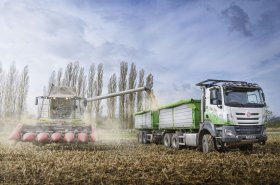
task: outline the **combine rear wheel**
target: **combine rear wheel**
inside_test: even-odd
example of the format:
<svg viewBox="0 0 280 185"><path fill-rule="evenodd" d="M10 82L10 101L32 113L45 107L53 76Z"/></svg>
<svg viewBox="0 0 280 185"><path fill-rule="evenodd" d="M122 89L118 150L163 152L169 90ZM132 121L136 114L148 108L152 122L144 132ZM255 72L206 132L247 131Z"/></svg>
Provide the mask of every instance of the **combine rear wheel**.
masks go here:
<svg viewBox="0 0 280 185"><path fill-rule="evenodd" d="M202 149L203 153L207 153L215 151L215 144L213 138L210 134L205 134L204 136L203 134L202 141Z"/></svg>
<svg viewBox="0 0 280 185"><path fill-rule="evenodd" d="M165 133L164 135L163 142L164 146L169 147L171 146L171 134L169 133Z"/></svg>

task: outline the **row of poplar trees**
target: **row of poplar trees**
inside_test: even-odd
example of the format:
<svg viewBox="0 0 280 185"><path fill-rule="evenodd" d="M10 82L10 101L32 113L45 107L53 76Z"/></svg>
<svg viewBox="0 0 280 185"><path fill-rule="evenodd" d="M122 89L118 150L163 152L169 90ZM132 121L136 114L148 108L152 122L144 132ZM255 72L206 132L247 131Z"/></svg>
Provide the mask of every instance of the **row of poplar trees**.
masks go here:
<svg viewBox="0 0 280 185"><path fill-rule="evenodd" d="M24 113L26 113L27 108L26 104L26 100L28 92L29 83L28 66L25 66L22 70L18 70L15 64L14 63L12 64L7 72L2 68L2 63L0 63L0 120L7 119L17 119L19 120Z"/></svg>
<svg viewBox="0 0 280 185"><path fill-rule="evenodd" d="M75 87L78 96L88 98L96 96L100 96L105 88L103 88L104 81L103 78L104 71L103 64L91 64L87 73L84 67L80 66L79 62L70 62L64 70L60 68L59 70L53 71L49 79L48 87L44 87L44 95L46 95L52 84L59 86ZM150 107L150 99L145 92L139 92L130 94L106 99L107 113L105 117L102 112L104 104L100 101L89 102L87 106L87 113L91 116L96 119L97 122L102 122L106 116L110 121L119 121L121 125L121 128L127 129L128 128L133 128L134 123L133 114L136 111L141 111ZM145 86L152 88L153 86L153 75L149 74L145 77L145 71L142 69L138 71L134 63L129 64L126 62L121 62L119 74L114 73L111 75L107 84L107 91L103 94L107 94Z"/></svg>

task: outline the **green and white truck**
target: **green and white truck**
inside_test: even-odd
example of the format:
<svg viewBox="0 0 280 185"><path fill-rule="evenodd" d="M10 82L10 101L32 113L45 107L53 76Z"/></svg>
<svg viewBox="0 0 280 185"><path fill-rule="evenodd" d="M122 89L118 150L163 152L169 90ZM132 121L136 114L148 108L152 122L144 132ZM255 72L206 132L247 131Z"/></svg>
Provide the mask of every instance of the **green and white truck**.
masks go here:
<svg viewBox="0 0 280 185"><path fill-rule="evenodd" d="M265 123L267 119L265 97L261 87L259 85L242 81L217 80L209 79L195 85L201 86L201 100L189 99L182 100L172 104L159 107L155 110L148 110L135 113L135 129L139 130L138 139L139 142L145 144L153 142L159 144L163 144L167 147L179 148L184 147L197 147L206 153L216 150L220 151L229 148L238 148L241 150L253 150L253 143L265 144L267 139L266 132Z"/></svg>

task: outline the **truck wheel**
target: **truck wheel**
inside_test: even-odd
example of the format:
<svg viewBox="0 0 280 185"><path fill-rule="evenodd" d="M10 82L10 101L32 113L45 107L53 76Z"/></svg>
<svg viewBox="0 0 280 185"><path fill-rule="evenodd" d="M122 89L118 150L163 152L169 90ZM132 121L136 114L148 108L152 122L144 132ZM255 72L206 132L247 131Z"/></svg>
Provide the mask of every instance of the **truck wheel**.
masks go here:
<svg viewBox="0 0 280 185"><path fill-rule="evenodd" d="M179 149L181 148L179 144L179 139L178 134L173 134L171 140L171 144L172 148Z"/></svg>
<svg viewBox="0 0 280 185"><path fill-rule="evenodd" d="M142 143L142 132L141 130L138 134L138 143Z"/></svg>
<svg viewBox="0 0 280 185"><path fill-rule="evenodd" d="M171 134L170 133L166 133L164 136L163 140L164 146L169 147L171 146Z"/></svg>
<svg viewBox="0 0 280 185"><path fill-rule="evenodd" d="M142 131L142 140L143 144L148 144L151 142L147 140L147 135L146 137L147 133L145 130L143 133Z"/></svg>
<svg viewBox="0 0 280 185"><path fill-rule="evenodd" d="M253 144L245 144L247 145L243 145L239 146L239 150L242 151L252 151L253 149Z"/></svg>
<svg viewBox="0 0 280 185"><path fill-rule="evenodd" d="M209 134L205 134L204 136L203 134L202 141L202 149L203 153L207 153L215 151L215 147L213 137Z"/></svg>

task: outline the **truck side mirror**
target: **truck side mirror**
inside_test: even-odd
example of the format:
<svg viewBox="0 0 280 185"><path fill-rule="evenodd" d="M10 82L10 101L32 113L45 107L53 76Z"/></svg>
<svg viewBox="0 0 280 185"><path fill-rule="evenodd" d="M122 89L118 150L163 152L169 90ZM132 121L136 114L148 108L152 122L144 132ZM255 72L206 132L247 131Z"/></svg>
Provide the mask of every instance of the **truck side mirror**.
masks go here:
<svg viewBox="0 0 280 185"><path fill-rule="evenodd" d="M218 98L218 89L214 89L210 91L210 99L213 100L217 100Z"/></svg>
<svg viewBox="0 0 280 185"><path fill-rule="evenodd" d="M87 105L87 100L85 99L83 103L84 103L84 107L88 106Z"/></svg>
<svg viewBox="0 0 280 185"><path fill-rule="evenodd" d="M216 105L220 105L221 103L221 101L219 99L219 89L214 89L210 91L210 98L211 104Z"/></svg>
<svg viewBox="0 0 280 185"><path fill-rule="evenodd" d="M35 101L35 105L38 105L38 98L36 98Z"/></svg>

